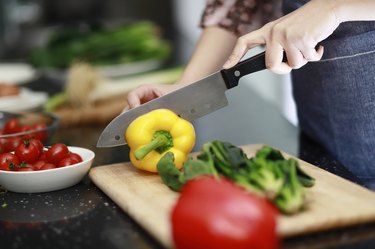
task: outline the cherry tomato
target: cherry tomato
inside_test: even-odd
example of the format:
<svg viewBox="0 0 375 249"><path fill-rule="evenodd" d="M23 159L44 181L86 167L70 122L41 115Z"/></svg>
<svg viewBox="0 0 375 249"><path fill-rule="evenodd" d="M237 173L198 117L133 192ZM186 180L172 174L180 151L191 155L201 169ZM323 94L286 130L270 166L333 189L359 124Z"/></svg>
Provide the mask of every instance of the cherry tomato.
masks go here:
<svg viewBox="0 0 375 249"><path fill-rule="evenodd" d="M4 138L0 138L0 153L2 153L6 152L5 150L6 140L8 139Z"/></svg>
<svg viewBox="0 0 375 249"><path fill-rule="evenodd" d="M18 132L27 132L31 131L31 129L28 125L24 125L20 127L19 128ZM24 134L26 135L22 135L22 139L24 140L29 139L31 138L32 134Z"/></svg>
<svg viewBox="0 0 375 249"><path fill-rule="evenodd" d="M32 166L34 169L35 170L40 170L42 166L43 166L47 163L46 162L42 160L39 160L35 162L32 164Z"/></svg>
<svg viewBox="0 0 375 249"><path fill-rule="evenodd" d="M43 150L39 157L39 160L46 161L46 152L47 151Z"/></svg>
<svg viewBox="0 0 375 249"><path fill-rule="evenodd" d="M20 132L27 132L32 130L32 127L28 125L23 125L19 126L19 127L17 131Z"/></svg>
<svg viewBox="0 0 375 249"><path fill-rule="evenodd" d="M48 132L46 131L38 131L40 132L36 132L31 136L43 142L46 141L46 140L48 136ZM30 127L32 131L33 130L38 130L46 128L48 126L44 123L38 123L36 124L35 124Z"/></svg>
<svg viewBox="0 0 375 249"><path fill-rule="evenodd" d="M30 144L34 144L38 149L39 153L38 156L41 156L44 150L42 149L44 148L43 143L39 140L34 138L30 138L29 141Z"/></svg>
<svg viewBox="0 0 375 249"><path fill-rule="evenodd" d="M58 165L59 162L63 159L69 156L69 151L68 147L64 144L60 143L58 143L53 145L47 150L46 155L46 161L53 164Z"/></svg>
<svg viewBox="0 0 375 249"><path fill-rule="evenodd" d="M81 162L84 160L82 158L79 154L71 152L70 151L69 158L71 158L77 161L77 162Z"/></svg>
<svg viewBox="0 0 375 249"><path fill-rule="evenodd" d="M16 166L16 171L34 171L34 169L32 165L28 164L22 164L21 162L21 165L17 167Z"/></svg>
<svg viewBox="0 0 375 249"><path fill-rule="evenodd" d="M63 167L73 165L78 163L79 162L75 159L70 157L68 157L63 159L58 163L58 167Z"/></svg>
<svg viewBox="0 0 375 249"><path fill-rule="evenodd" d="M3 151L6 152L10 152L15 151L15 150L20 143L21 143L22 139L20 137L16 136L15 137L3 138L6 140L3 143Z"/></svg>
<svg viewBox="0 0 375 249"><path fill-rule="evenodd" d="M49 163L47 163L43 165L39 170L45 170L52 169L56 168L56 165Z"/></svg>
<svg viewBox="0 0 375 249"><path fill-rule="evenodd" d="M19 165L20 163L20 161L16 155L12 153L4 153L0 154L0 170L10 170L10 165Z"/></svg>
<svg viewBox="0 0 375 249"><path fill-rule="evenodd" d="M19 169L18 167L16 171L33 171L35 170L31 167L20 167Z"/></svg>
<svg viewBox="0 0 375 249"><path fill-rule="evenodd" d="M40 152L39 148L33 143L30 143L29 140L24 140L23 142L19 144L15 150L15 153L21 162L22 161L29 163L32 163L38 160Z"/></svg>
<svg viewBox="0 0 375 249"><path fill-rule="evenodd" d="M276 231L276 224L277 214L276 210L270 203L263 199L247 192L230 181L225 179L216 179L212 177L201 177L189 181L184 185L177 203L172 211L172 235L177 249L211 248L220 249L234 248L239 249L245 249L249 248L258 249L274 249L279 247L279 240Z"/></svg>
<svg viewBox="0 0 375 249"><path fill-rule="evenodd" d="M7 120L6 121L4 127L4 133L7 134L17 133L19 131L20 127L20 126L19 122L17 118L11 118Z"/></svg>

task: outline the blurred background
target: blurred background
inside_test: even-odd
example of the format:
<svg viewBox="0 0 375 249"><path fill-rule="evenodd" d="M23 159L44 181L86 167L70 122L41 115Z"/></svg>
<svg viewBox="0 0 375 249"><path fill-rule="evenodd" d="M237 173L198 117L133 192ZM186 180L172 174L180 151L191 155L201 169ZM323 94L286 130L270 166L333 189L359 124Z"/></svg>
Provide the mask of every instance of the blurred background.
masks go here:
<svg viewBox="0 0 375 249"><path fill-rule="evenodd" d="M1 38L1 56L6 59L22 58L22 56L26 56L28 51L31 47L44 45L49 36L57 27L66 26L94 25L113 26L146 19L150 20L161 26L166 32L162 35L171 40L173 35L172 15L172 1L167 1L158 2L150 0L128 0L124 1L118 0L109 0L105 1L95 0L56 0L52 1L44 0L0 0L1 14L0 30Z"/></svg>
<svg viewBox="0 0 375 249"><path fill-rule="evenodd" d="M108 122L119 113L124 105L124 95L139 84L150 83L174 83L178 78L193 49L200 32L199 23L205 0L166 0L162 1L144 0L53 0L0 0L0 83L15 85L19 88L18 95L0 96L0 110L13 111L33 110L42 108L57 113L62 119L62 126L83 125ZM230 120L246 117L246 106L253 105L247 96L239 94L248 91L270 104L296 128L298 123L292 98L289 76L275 75L265 70L245 77L240 82L240 87L228 93L229 103L242 105L243 109L223 109L201 121L197 120L198 132L219 118ZM244 137L239 136L235 143L245 143ZM261 51L255 49L249 52L248 56ZM223 122L223 128L232 125ZM233 137L233 132L228 132L228 136ZM294 144L295 136L291 140Z"/></svg>

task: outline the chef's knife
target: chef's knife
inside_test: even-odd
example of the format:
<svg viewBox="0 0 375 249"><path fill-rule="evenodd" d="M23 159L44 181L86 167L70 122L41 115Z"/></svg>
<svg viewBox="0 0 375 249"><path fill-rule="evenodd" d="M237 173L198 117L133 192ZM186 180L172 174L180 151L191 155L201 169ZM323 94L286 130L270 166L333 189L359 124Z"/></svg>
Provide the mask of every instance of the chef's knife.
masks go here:
<svg viewBox="0 0 375 249"><path fill-rule="evenodd" d="M263 52L240 62L231 68L227 69L223 69L211 75L165 95L122 113L111 121L101 134L96 147L112 147L126 144L124 137L125 131L130 123L139 116L151 111L155 109L164 108L171 110L183 118L190 121L203 116L229 104L225 95L225 91L238 85L240 78L251 73L266 69L265 62L265 52Z"/></svg>

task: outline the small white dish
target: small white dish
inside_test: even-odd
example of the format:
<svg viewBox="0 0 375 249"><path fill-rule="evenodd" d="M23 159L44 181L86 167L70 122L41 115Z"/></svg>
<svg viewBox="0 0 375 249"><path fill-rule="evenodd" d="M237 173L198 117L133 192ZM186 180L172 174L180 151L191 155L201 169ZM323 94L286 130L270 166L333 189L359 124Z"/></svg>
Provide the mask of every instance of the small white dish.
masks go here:
<svg viewBox="0 0 375 249"><path fill-rule="evenodd" d="M37 77L37 73L35 69L30 65L26 63L0 63L0 80L1 82L5 82L9 84L15 84L20 85L35 79Z"/></svg>
<svg viewBox="0 0 375 249"><path fill-rule="evenodd" d="M3 111L11 111L15 112L24 111L28 111L40 108L45 104L48 99L48 94L44 92L35 92L25 88L21 88L21 92L17 95L0 97L0 110Z"/></svg>
<svg viewBox="0 0 375 249"><path fill-rule="evenodd" d="M83 161L73 165L53 169L34 171L21 172L19 171L4 171L0 170L0 185L9 191L21 193L38 193L58 190L70 187L80 182L82 179L88 172L92 165L95 154L92 150L79 147L68 146L70 151L78 154L82 157Z"/></svg>
<svg viewBox="0 0 375 249"><path fill-rule="evenodd" d="M122 64L112 65L98 66L96 67L101 75L108 78L115 78L127 76L135 74L143 73L151 71L157 69L161 67L163 63L163 61L158 59L150 59L142 61L134 62L133 62Z"/></svg>

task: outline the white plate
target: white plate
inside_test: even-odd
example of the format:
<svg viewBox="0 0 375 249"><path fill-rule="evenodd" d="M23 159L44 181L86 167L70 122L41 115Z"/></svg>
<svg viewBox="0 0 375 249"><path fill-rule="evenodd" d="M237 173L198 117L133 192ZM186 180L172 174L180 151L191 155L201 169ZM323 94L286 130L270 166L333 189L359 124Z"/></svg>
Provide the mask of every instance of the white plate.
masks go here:
<svg viewBox="0 0 375 249"><path fill-rule="evenodd" d="M83 177L87 174L91 166L95 156L94 152L85 148L68 146L70 151L78 154L83 158L83 162L72 165L53 169L34 171L28 171L24 172L18 171L4 171L0 170L0 184L9 191L24 193L34 193L47 192L66 188L74 185L81 181Z"/></svg>
<svg viewBox="0 0 375 249"><path fill-rule="evenodd" d="M113 65L100 66L96 66L96 68L101 75L106 78L116 78L129 76L131 75L143 73L158 69L163 65L164 61L155 59L151 59L149 60ZM48 68L46 69L41 69L41 72L48 78L58 81L66 81L68 73L68 71L63 69Z"/></svg>
<svg viewBox="0 0 375 249"><path fill-rule="evenodd" d="M154 59L152 59L148 60L117 65L99 66L97 68L98 70L104 77L113 78L126 76L134 74L142 73L154 70L160 68L162 65L163 61Z"/></svg>
<svg viewBox="0 0 375 249"><path fill-rule="evenodd" d="M0 82L2 82L10 84L22 84L32 80L36 78L37 74L35 69L30 65L25 63L1 63L0 66Z"/></svg>
<svg viewBox="0 0 375 249"><path fill-rule="evenodd" d="M48 99L48 94L44 92L35 92L25 88L21 88L20 93L20 94L12 96L10 96L0 97L0 110L3 111L15 112L35 110L43 106L44 104Z"/></svg>

